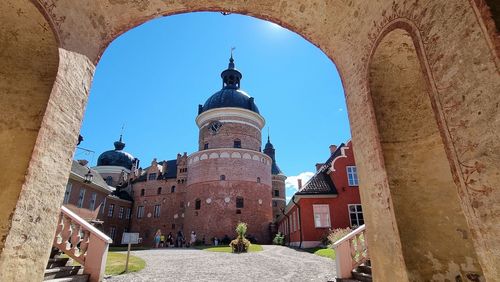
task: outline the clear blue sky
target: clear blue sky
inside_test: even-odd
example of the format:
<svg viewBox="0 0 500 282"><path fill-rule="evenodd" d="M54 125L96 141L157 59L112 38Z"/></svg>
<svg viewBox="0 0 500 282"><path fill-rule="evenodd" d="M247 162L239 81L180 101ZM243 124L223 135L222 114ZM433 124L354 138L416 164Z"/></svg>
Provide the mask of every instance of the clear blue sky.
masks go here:
<svg viewBox="0 0 500 282"><path fill-rule="evenodd" d="M234 54L236 67L243 73L241 88L254 98L261 114L266 120L266 127L263 131L263 145L269 128L272 142L277 150L277 163L287 176L294 176L304 172L313 172L315 163L324 161L329 157L329 144L339 144L351 138L344 95L340 79L333 62L317 48L298 35L269 22L246 16L234 15L223 16L219 13L191 13L160 18L150 21L127 32L112 42L103 55L97 67L81 132L85 139L80 146L95 151L94 156L77 151L75 158L87 158L94 165L100 153L113 148L113 143L120 135L122 124L125 124L124 136L125 150L141 160L141 166L148 166L153 158L160 160L175 158L178 151L191 153L197 150L198 130L194 120L197 114L197 106L221 88L220 72L227 67L231 47L236 47ZM293 191L291 186L287 191L289 197Z"/></svg>

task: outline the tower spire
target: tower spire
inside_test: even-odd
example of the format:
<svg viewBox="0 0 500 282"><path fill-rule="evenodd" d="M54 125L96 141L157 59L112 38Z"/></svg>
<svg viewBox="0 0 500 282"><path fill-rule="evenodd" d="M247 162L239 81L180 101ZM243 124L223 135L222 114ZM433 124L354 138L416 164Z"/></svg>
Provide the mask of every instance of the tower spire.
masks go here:
<svg viewBox="0 0 500 282"><path fill-rule="evenodd" d="M240 81L242 77L242 75L235 67L233 55L233 51L235 50L235 46L231 48L231 53L229 61L228 69L224 70L221 74L221 76L223 80L223 88L226 89L239 89L240 87Z"/></svg>
<svg viewBox="0 0 500 282"><path fill-rule="evenodd" d="M235 69L233 54L233 52L236 48L237 47L232 47L230 53L230 57L229 62L228 69Z"/></svg>

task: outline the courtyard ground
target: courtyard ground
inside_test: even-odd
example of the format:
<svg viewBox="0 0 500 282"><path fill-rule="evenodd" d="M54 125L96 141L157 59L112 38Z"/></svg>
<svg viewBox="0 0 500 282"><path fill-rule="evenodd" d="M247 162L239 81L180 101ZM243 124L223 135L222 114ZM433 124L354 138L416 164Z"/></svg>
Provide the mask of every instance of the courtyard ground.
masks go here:
<svg viewBox="0 0 500 282"><path fill-rule="evenodd" d="M303 251L299 251L286 247L279 246L265 245L263 251L243 254L222 253L191 249L158 249L138 251L133 251L132 254L146 260L146 266L142 271L107 278L106 281L114 282L129 281L252 281L333 281L335 276L335 261Z"/></svg>

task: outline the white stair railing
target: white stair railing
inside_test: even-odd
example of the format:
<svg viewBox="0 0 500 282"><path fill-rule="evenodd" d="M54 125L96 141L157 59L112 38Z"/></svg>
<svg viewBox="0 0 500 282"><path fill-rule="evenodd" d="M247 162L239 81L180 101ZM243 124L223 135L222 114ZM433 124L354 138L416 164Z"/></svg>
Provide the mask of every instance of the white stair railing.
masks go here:
<svg viewBox="0 0 500 282"><path fill-rule="evenodd" d="M94 282L102 281L106 263L108 248L112 241L109 237L67 208L62 206L54 241L53 246L57 248L82 265L84 274L89 274L89 281Z"/></svg>
<svg viewBox="0 0 500 282"><path fill-rule="evenodd" d="M369 259L368 248L365 233L365 225L361 225L361 226L351 232L345 236L334 243L331 247L335 250L336 256L336 266L337 278L351 278L351 271L358 266Z"/></svg>

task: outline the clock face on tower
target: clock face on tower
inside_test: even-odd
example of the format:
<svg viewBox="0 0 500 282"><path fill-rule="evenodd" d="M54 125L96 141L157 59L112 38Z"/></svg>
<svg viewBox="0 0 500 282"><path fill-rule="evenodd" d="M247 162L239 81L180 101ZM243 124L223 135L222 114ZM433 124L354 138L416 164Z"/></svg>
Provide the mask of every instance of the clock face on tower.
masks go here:
<svg viewBox="0 0 500 282"><path fill-rule="evenodd" d="M222 126L222 123L218 121L213 121L209 124L208 128L211 133L215 135L216 134L217 134Z"/></svg>

